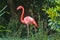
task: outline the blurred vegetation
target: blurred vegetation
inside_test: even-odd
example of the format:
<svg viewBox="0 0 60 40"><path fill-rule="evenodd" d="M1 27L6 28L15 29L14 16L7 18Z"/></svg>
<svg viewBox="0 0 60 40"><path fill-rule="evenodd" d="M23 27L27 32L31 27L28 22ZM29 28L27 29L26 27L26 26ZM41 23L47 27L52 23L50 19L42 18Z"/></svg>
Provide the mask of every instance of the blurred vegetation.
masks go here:
<svg viewBox="0 0 60 40"><path fill-rule="evenodd" d="M0 0L0 40L60 40L60 0L23 0L25 1L21 0ZM25 10L25 15L23 16L27 16L28 15L34 18L38 24L40 26L38 26L36 34L34 31L34 25L30 25L30 29L29 27L30 31L30 36L31 37L27 38L27 32L26 25L22 24L20 21L20 19L21 11L17 11L16 8L20 5L24 6Z"/></svg>
<svg viewBox="0 0 60 40"><path fill-rule="evenodd" d="M59 1L60 3L60 1L56 0L54 0L54 2L49 1L54 4L56 4L48 8L46 7L48 6L44 7L45 8L41 10L43 10L47 13L45 14L48 14L48 17L51 18L47 21L49 22L48 25L49 26L51 27L51 30L55 30L59 32L60 32L60 18L59 20L60 16L60 11L59 13L60 7ZM50 5L51 5L51 4L50 3Z"/></svg>

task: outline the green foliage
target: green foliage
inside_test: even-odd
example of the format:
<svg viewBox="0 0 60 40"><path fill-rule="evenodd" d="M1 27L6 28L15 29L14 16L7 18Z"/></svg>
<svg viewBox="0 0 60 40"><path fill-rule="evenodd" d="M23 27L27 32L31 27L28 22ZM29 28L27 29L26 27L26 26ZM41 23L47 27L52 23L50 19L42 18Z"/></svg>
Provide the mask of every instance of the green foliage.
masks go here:
<svg viewBox="0 0 60 40"><path fill-rule="evenodd" d="M58 4L60 4L60 0L56 0L54 1Z"/></svg>
<svg viewBox="0 0 60 40"><path fill-rule="evenodd" d="M54 30L60 32L60 2L59 2L60 0L31 0L31 1L30 0L24 0L23 2L22 0L13 0L13 1L11 0L12 1L10 5L8 2L5 2L9 0L3 0L3 1L1 0L2 1L2 3L0 3L0 5L2 5L2 6L0 6L0 36L1 37L0 40L60 40L60 33L52 33L50 35L47 35L49 31L47 32L47 31L43 30L43 27L44 25L43 25L43 21L40 21L40 18L41 16L40 15L42 14L42 18L44 18L45 16L44 16L45 15L43 11L45 11L46 14L48 14L48 18L51 18L48 20L49 23L48 23L48 26L51 30ZM12 2L13 2L13 5L14 7L17 7L16 5L23 5L25 7L26 11L27 11L26 14L28 12L29 13L29 11L27 10L32 9L30 10L31 13L30 14L32 15L33 18L34 16L37 17L39 20L37 20L38 21L38 25L40 25L38 26L37 31L35 34L34 31L36 31L33 29L34 26L32 25L29 28L30 29L30 37L29 38L27 38L27 28L26 28L26 25L25 25L20 22L20 15L19 14L22 12L16 13L17 15L15 15L15 12L14 12L13 11L11 12L10 7L12 7ZM10 14L13 14L11 15L11 18L8 17ZM44 9L41 10L42 7L44 6ZM9 4L9 6L7 5L5 3ZM8 18L9 20L7 21ZM42 6L42 4L44 5ZM16 8L14 10L16 10ZM10 11L9 13L8 11ZM6 14L8 14L8 16ZM5 14L6 16L4 16ZM47 30L49 30L48 28ZM35 16L38 15L38 16ZM8 9L6 10L6 9ZM42 11L42 10L44 10ZM13 13L12 12L13 12ZM28 14L29 15L29 14ZM45 21L45 20L44 20Z"/></svg>
<svg viewBox="0 0 60 40"><path fill-rule="evenodd" d="M0 25L0 29L2 28L6 28L4 26Z"/></svg>
<svg viewBox="0 0 60 40"><path fill-rule="evenodd" d="M49 9L45 8L41 10L44 10L46 13L46 15L47 13L49 18L51 18L47 21L49 22L48 26L51 26L52 31L53 30L58 30L56 31L60 32L60 5L56 5L58 4L58 0L54 0L56 1L53 3L57 2L55 5L57 6L51 7L47 8Z"/></svg>
<svg viewBox="0 0 60 40"><path fill-rule="evenodd" d="M1 16L6 12L4 11L7 6L7 4L0 12L0 16Z"/></svg>
<svg viewBox="0 0 60 40"><path fill-rule="evenodd" d="M3 23L6 22L7 22L4 18L3 16L6 12L8 14L6 10L7 6L5 2L0 0L0 33L7 32L11 32L11 30L7 30L6 27L7 23ZM5 3L5 4L4 5L4 3Z"/></svg>

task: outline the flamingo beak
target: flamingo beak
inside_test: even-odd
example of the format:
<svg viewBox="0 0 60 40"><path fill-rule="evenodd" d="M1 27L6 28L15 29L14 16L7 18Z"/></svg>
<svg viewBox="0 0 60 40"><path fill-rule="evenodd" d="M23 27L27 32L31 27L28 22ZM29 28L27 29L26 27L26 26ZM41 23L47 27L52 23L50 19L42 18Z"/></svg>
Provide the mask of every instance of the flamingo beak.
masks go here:
<svg viewBox="0 0 60 40"><path fill-rule="evenodd" d="M16 9L19 10L19 7Z"/></svg>

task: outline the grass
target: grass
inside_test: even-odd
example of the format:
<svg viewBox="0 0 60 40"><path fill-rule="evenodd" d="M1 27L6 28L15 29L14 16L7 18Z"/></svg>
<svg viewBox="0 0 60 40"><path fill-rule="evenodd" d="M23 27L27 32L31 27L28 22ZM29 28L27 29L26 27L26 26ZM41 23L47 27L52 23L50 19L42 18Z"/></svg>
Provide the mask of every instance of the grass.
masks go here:
<svg viewBox="0 0 60 40"><path fill-rule="evenodd" d="M44 34L40 33L37 33L36 36L32 35L29 39L30 40L60 40L60 36L56 34L47 36L44 32ZM0 38L0 40L29 40L26 38L14 37L15 36L11 37L10 36L8 37Z"/></svg>
<svg viewBox="0 0 60 40"><path fill-rule="evenodd" d="M0 40L60 40L60 33L52 34L51 35L47 35L46 31L43 30L42 27L43 27L43 25L42 22L37 23L39 24L39 29L38 32L35 34L32 33L32 32L30 32L31 33L31 37L29 39L26 38L26 35L24 34L26 32L26 26L22 24L21 25L19 25L20 24L19 21L15 19L15 20L12 20L9 22L8 27L7 29L10 29L13 32L9 33L7 32L5 37L2 33L3 37L2 38L0 38ZM23 34L21 38L21 33ZM22 31L25 31L22 33ZM18 30L16 28L18 28ZM16 23L15 23L16 22ZM19 24L18 23L19 23ZM18 25L19 25L19 26ZM18 27L17 27L18 26ZM18 28L19 27L19 28ZM25 35L25 36L24 35ZM24 36L24 37L23 36Z"/></svg>
<svg viewBox="0 0 60 40"><path fill-rule="evenodd" d="M32 36L28 39L31 40L60 40L60 33L53 34L48 36L45 31L44 31L40 29L40 32L36 33L36 35L32 34ZM25 36L25 38L18 36L10 36L6 37L0 38L0 40L28 40ZM17 35L18 35L18 34L17 33Z"/></svg>

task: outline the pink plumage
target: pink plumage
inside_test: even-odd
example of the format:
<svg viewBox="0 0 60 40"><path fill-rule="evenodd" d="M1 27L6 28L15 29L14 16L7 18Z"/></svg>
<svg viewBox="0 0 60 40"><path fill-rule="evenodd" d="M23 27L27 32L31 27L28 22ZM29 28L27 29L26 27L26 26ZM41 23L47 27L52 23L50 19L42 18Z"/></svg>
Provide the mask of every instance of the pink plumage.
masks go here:
<svg viewBox="0 0 60 40"><path fill-rule="evenodd" d="M22 6L18 6L17 10L22 9L22 12L20 20L21 22L27 25L32 24L34 24L35 27L38 27L38 25L32 17L28 16L27 15L24 19L24 7Z"/></svg>

